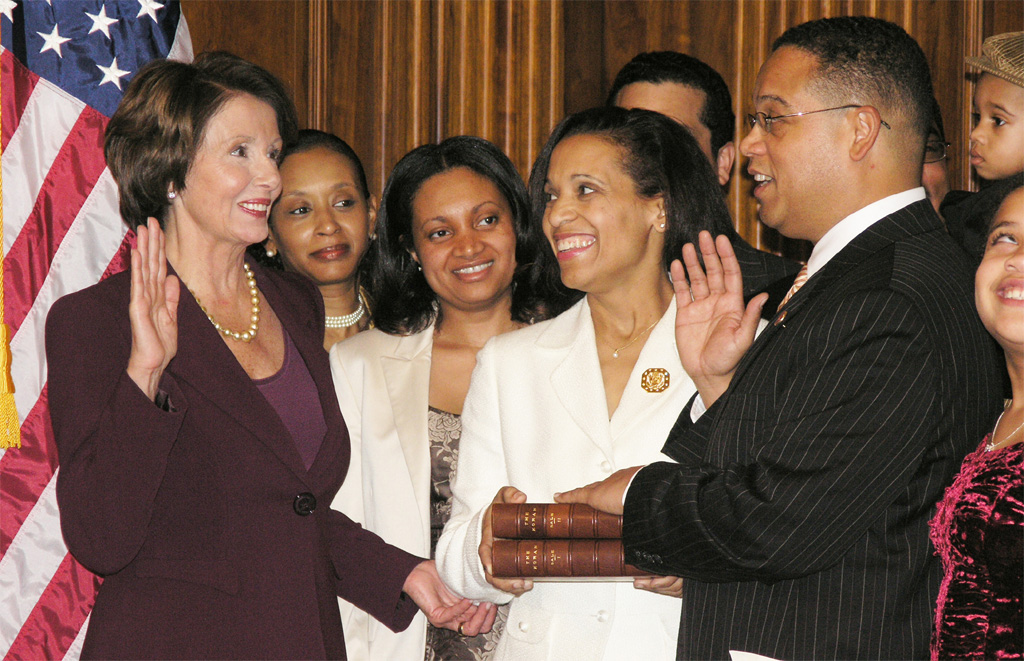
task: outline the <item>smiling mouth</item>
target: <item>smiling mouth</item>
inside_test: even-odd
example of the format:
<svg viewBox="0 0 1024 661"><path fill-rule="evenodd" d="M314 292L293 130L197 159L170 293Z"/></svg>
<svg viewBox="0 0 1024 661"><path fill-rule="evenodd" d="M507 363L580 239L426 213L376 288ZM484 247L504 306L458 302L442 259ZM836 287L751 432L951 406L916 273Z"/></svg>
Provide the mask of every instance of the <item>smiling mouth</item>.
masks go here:
<svg viewBox="0 0 1024 661"><path fill-rule="evenodd" d="M596 238L592 236L585 236L577 235L562 239L556 239L556 248L557 252L561 253L588 248L596 242Z"/></svg>
<svg viewBox="0 0 1024 661"><path fill-rule="evenodd" d="M469 275L481 272L492 266L495 261L491 260L483 263L454 270L454 273L462 275Z"/></svg>
<svg viewBox="0 0 1024 661"><path fill-rule="evenodd" d="M255 213L260 213L264 214L267 213L270 207L269 203L244 202L239 204L242 208Z"/></svg>
<svg viewBox="0 0 1024 661"><path fill-rule="evenodd" d="M1024 287L1018 286L1010 286L1002 289L998 292L1000 297L1012 301L1024 301Z"/></svg>

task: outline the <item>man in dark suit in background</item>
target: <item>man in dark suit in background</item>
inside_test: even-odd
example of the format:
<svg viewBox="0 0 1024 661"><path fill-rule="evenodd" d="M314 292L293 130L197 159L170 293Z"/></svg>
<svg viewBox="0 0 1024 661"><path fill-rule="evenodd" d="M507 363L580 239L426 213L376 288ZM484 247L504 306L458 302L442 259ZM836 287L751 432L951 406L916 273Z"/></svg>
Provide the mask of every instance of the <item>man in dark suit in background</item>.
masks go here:
<svg viewBox="0 0 1024 661"><path fill-rule="evenodd" d="M636 56L619 71L609 92L607 104L628 108L639 108L661 113L687 128L697 141L710 163L721 186L726 187L730 179L736 154L733 138L735 121L729 89L720 74L706 63L692 56L672 51L645 52ZM775 306L780 302L800 268L799 263L756 249L740 237L731 227L716 230L729 237L743 272L745 300L763 291L768 291Z"/></svg>
<svg viewBox="0 0 1024 661"><path fill-rule="evenodd" d="M763 295L743 306L736 262L726 241L701 237L706 277L691 250L686 257L690 285L674 268L678 304L677 341L684 366L699 390L678 420L663 450L677 462L623 470L602 482L557 497L623 513L627 561L646 569L685 577L678 655L682 658L720 659L737 650L782 659L926 658L940 572L928 539L928 520L964 456L988 430L1000 406L1000 364L973 307L973 274L961 250L951 241L920 186L932 91L927 62L919 46L899 26L870 17L845 17L815 21L792 28L777 40L756 81L751 129L739 148L749 158L761 220L786 236L815 243L802 284L755 341L754 330Z"/></svg>

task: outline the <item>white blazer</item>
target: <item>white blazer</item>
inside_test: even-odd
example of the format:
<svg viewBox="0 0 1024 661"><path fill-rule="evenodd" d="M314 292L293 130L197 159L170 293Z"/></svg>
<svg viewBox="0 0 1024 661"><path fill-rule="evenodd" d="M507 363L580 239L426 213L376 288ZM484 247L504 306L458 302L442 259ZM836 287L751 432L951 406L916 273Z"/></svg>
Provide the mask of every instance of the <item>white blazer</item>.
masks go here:
<svg viewBox="0 0 1024 661"><path fill-rule="evenodd" d="M352 455L349 473L331 505L397 547L423 557L430 557L430 462L427 423L430 365L434 326L411 336L390 335L374 328L332 346L330 360L338 401L350 435ZM345 600L339 599L348 657L351 661L422 661L425 652L427 621L421 611L405 631L397 634Z"/></svg>
<svg viewBox="0 0 1024 661"><path fill-rule="evenodd" d="M480 352L463 412L458 471L453 488L453 511L436 550L441 577L457 592L471 598L506 603L512 596L492 588L485 580L478 553L482 515L500 487L511 484L525 493L531 502L552 502L553 494L600 480L619 469L668 459L660 450L673 424L695 389L679 362L674 339L675 300L649 335L614 414L609 418L589 307L585 299L555 319L493 338ZM497 659L674 659L681 607L680 599L634 589L630 581L537 582L531 591L513 600L506 628L497 648ZM641 376L652 367L669 371L668 389L654 394L641 387Z"/></svg>

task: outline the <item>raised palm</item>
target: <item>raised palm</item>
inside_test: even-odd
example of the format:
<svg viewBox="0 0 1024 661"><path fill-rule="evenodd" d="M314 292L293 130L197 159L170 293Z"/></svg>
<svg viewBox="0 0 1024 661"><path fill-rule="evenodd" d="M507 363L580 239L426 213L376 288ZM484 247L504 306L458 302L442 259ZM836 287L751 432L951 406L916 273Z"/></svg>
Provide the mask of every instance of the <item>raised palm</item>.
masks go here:
<svg viewBox="0 0 1024 661"><path fill-rule="evenodd" d="M153 400L156 396L160 377L167 365L176 353L178 336L177 313L180 285L177 277L167 274L166 252L163 233L156 221L151 218L147 226L138 226L137 231L137 247L132 250L131 259L132 275L129 309L132 337L132 346L128 364L128 373L140 388Z"/></svg>
<svg viewBox="0 0 1024 661"><path fill-rule="evenodd" d="M726 389L740 360L754 340L761 309L767 299L767 294L760 294L744 307L742 274L729 240L722 235L713 240L709 232L704 231L698 236L704 264L702 269L693 244L687 244L683 250L683 262L674 261L671 270L677 305L676 326L676 341L681 363L697 387L706 406L710 406Z"/></svg>

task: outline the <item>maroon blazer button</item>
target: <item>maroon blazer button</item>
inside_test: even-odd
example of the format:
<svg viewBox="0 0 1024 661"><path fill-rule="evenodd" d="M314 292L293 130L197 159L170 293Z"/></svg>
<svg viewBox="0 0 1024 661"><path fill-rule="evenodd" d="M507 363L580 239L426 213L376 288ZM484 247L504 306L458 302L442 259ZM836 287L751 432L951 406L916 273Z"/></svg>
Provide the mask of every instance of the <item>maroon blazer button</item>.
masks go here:
<svg viewBox="0 0 1024 661"><path fill-rule="evenodd" d="M298 515L305 516L312 514L315 510L317 503L315 496L309 492L303 492L296 496L293 503L293 509Z"/></svg>

